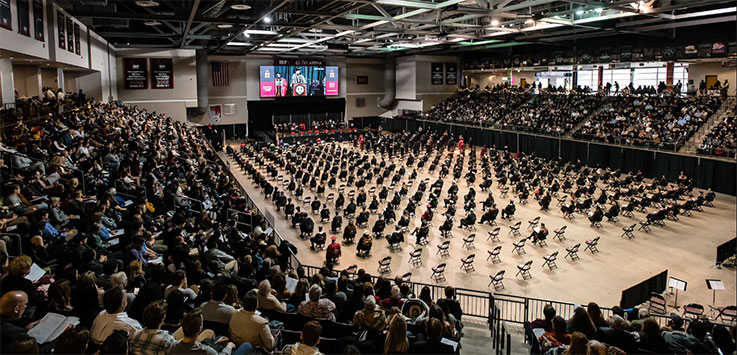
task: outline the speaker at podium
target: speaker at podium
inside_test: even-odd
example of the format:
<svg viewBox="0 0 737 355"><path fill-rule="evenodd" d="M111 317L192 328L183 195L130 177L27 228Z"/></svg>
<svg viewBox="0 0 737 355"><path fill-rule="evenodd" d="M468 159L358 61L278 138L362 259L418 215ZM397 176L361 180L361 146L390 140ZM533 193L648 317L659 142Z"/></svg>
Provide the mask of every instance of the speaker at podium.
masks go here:
<svg viewBox="0 0 737 355"><path fill-rule="evenodd" d="M294 83L292 87L292 95L295 96L306 96L307 94L307 87L305 83Z"/></svg>

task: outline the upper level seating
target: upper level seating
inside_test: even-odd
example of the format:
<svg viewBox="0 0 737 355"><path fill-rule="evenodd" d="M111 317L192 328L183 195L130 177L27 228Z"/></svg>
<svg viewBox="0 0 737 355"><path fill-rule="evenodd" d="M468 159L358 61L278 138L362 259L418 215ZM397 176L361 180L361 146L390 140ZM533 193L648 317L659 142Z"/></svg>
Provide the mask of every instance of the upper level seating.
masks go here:
<svg viewBox="0 0 737 355"><path fill-rule="evenodd" d="M543 92L519 106L512 112L501 120L502 128L527 131L535 133L559 135L571 130L584 118L597 109L602 99L602 95L596 94L570 93L572 94Z"/></svg>
<svg viewBox="0 0 737 355"><path fill-rule="evenodd" d="M720 106L721 102L718 98L703 96L686 98L671 96L624 95L611 98L609 102L591 117L574 133L574 137L581 139L601 141L612 143L634 145L656 148L668 148L672 149L683 145Z"/></svg>
<svg viewBox="0 0 737 355"><path fill-rule="evenodd" d="M485 126L493 124L511 114L516 107L521 103L529 99L531 96L528 92L524 92L516 87L505 87L498 85L490 89L473 91L469 90L460 91L442 102L429 109L423 116L424 118L444 121Z"/></svg>

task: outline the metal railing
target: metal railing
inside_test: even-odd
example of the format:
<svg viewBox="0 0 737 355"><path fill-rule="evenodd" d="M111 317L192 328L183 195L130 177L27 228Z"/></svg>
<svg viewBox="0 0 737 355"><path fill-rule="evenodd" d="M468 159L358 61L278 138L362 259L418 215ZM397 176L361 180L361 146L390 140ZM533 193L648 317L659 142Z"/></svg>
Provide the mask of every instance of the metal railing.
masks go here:
<svg viewBox="0 0 737 355"><path fill-rule="evenodd" d="M36 169L37 169L42 165L48 177L48 169L57 165L48 160L36 158L20 153L6 152L2 152L3 158L9 169L10 173L14 175L16 170L19 170L25 173L31 173ZM59 166L70 173L66 177L62 176L59 180L64 182L76 177L80 182L83 194L87 194L85 175L83 171L76 168L65 166ZM26 166L18 166L15 158L21 158L30 159L31 163Z"/></svg>

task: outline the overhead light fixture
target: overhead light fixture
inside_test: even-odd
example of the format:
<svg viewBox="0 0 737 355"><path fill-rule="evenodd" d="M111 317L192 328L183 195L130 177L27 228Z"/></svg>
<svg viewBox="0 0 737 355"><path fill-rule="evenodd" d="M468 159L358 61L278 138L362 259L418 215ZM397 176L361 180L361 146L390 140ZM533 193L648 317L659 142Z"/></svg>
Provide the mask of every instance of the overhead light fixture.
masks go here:
<svg viewBox="0 0 737 355"><path fill-rule="evenodd" d="M263 22L268 24L269 23L273 22L272 21L271 17L267 15L263 18Z"/></svg>
<svg viewBox="0 0 737 355"><path fill-rule="evenodd" d="M578 15L582 15L584 14L584 10L582 9L580 9L576 11L575 14Z"/></svg>
<svg viewBox="0 0 737 355"><path fill-rule="evenodd" d="M251 46L253 45L249 42L230 42L226 45L229 46Z"/></svg>
<svg viewBox="0 0 737 355"><path fill-rule="evenodd" d="M498 19L492 19L491 24L491 26L495 27L499 26L500 22Z"/></svg>
<svg viewBox="0 0 737 355"><path fill-rule="evenodd" d="M156 20L152 20L154 21L148 21L144 22L144 25L149 26L158 26L162 23Z"/></svg>
<svg viewBox="0 0 737 355"><path fill-rule="evenodd" d="M598 7L600 8L595 8L594 11L598 13L601 13L603 10L603 8L602 8Z"/></svg>
<svg viewBox="0 0 737 355"><path fill-rule="evenodd" d="M143 7L154 7L159 6L159 3L155 1L149 0L139 0L134 3L137 5Z"/></svg>
<svg viewBox="0 0 737 355"><path fill-rule="evenodd" d="M243 33L246 38L250 38L250 34L249 34L245 32Z"/></svg>
<svg viewBox="0 0 737 355"><path fill-rule="evenodd" d="M534 24L535 21L532 19L528 19L524 22L527 24Z"/></svg>
<svg viewBox="0 0 737 355"><path fill-rule="evenodd" d="M243 34L250 35L248 34L267 35L276 35L279 33L275 31L263 30L247 30L243 32L245 33Z"/></svg>
<svg viewBox="0 0 737 355"><path fill-rule="evenodd" d="M228 29L233 27L233 25L231 24L218 24L217 27L223 29Z"/></svg>
<svg viewBox="0 0 737 355"><path fill-rule="evenodd" d="M251 6L246 4L245 5L245 1L241 3L232 4L230 7L231 9L236 10L243 11L251 9Z"/></svg>

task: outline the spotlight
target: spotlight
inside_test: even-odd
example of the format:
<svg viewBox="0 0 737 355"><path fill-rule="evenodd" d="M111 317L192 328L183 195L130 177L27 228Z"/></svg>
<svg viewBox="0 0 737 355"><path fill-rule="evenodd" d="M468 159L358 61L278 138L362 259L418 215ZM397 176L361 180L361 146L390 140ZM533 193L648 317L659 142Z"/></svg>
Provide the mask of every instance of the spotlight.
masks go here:
<svg viewBox="0 0 737 355"><path fill-rule="evenodd" d="M263 18L263 22L268 24L269 23L273 22L272 21L271 17L270 16L266 16Z"/></svg>
<svg viewBox="0 0 737 355"><path fill-rule="evenodd" d="M491 26L495 27L499 26L500 22L498 19L492 19L491 24Z"/></svg>
<svg viewBox="0 0 737 355"><path fill-rule="evenodd" d="M142 7L155 7L159 5L159 3L155 1L149 0L138 0L140 1L136 1L135 4Z"/></svg>
<svg viewBox="0 0 737 355"><path fill-rule="evenodd" d="M223 29L228 29L233 27L233 25L231 24L218 24L217 27Z"/></svg>
<svg viewBox="0 0 737 355"><path fill-rule="evenodd" d="M603 10L603 8L595 8L594 11L598 13L601 13Z"/></svg>
<svg viewBox="0 0 737 355"><path fill-rule="evenodd" d="M580 9L576 11L575 14L578 15L582 15L584 14L584 10L582 9Z"/></svg>

